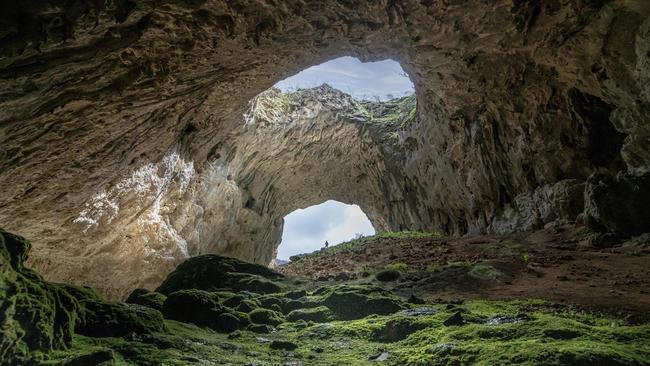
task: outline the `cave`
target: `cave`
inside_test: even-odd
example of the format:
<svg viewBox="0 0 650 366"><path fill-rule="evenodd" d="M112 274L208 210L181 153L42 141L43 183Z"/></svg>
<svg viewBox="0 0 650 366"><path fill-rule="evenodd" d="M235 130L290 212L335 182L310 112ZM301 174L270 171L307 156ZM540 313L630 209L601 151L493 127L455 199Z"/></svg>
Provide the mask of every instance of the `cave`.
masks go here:
<svg viewBox="0 0 650 366"><path fill-rule="evenodd" d="M646 349L650 298L647 268L650 212L650 8L646 1L436 1L254 0L90 1L36 0L25 3L11 0L0 3L0 310L0 364L159 364L172 363L295 364L448 364L648 365L650 357ZM359 205L377 233L325 250L308 253L292 263L269 270L281 240L285 215L330 200ZM277 88L279 82L315 66L340 59L371 63L394 60L413 83L414 93L365 97L325 84L292 89ZM198 339L194 350L176 342L178 336ZM516 328L517 339L503 337L500 326ZM269 335L269 345L254 343L258 333ZM514 350L517 344L532 345L525 355Z"/></svg>

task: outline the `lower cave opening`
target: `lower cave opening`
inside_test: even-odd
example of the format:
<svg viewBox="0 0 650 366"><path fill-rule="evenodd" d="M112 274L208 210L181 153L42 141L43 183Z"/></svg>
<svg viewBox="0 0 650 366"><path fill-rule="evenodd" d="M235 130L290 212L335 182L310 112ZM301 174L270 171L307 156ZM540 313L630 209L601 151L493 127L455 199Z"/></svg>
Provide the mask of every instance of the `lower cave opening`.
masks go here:
<svg viewBox="0 0 650 366"><path fill-rule="evenodd" d="M326 241L330 247L356 238L375 234L375 229L367 216L357 204L346 204L332 199L303 209L297 209L284 217L284 225L281 242L277 250L275 264L284 264L293 256L312 252L324 248Z"/></svg>

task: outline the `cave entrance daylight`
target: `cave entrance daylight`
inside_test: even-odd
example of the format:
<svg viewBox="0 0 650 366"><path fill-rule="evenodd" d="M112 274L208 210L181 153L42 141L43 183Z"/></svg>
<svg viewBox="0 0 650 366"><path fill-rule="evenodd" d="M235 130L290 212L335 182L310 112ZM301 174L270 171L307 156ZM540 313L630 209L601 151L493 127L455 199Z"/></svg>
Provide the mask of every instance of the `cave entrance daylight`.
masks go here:
<svg viewBox="0 0 650 366"><path fill-rule="evenodd" d="M358 205L348 205L331 199L323 203L303 209L297 209L284 217L284 225L281 242L277 250L276 263L281 264L292 256L315 251L323 247L326 241L332 246L363 236L373 235L376 231L366 215Z"/></svg>
<svg viewBox="0 0 650 366"><path fill-rule="evenodd" d="M348 56L333 59L321 64L310 67L296 74L278 82L274 87L279 89L283 92L292 92L298 89L314 88L326 84L349 95L358 100L365 100L384 101L407 96L414 94L414 86L409 77L398 62L389 59L373 62L362 62L357 58Z"/></svg>

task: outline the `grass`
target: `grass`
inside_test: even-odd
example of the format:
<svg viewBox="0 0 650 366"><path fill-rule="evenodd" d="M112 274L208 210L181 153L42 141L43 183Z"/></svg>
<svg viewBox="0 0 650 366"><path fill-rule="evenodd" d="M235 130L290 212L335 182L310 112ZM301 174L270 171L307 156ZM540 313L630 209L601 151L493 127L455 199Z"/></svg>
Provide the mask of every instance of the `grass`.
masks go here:
<svg viewBox="0 0 650 366"><path fill-rule="evenodd" d="M294 257L292 260L304 259L325 254L329 255L342 252L363 250L366 246L376 244L377 239L388 238L414 238L439 237L443 235L436 232L403 231L397 232L388 231L384 232L380 232L374 235L357 238L328 248Z"/></svg>

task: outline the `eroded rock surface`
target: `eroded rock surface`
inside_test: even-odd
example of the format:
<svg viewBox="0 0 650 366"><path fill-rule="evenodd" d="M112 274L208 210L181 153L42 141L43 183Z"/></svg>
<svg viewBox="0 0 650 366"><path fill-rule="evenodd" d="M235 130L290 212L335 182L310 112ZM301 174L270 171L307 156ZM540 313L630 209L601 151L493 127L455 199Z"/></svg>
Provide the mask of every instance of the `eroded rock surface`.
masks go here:
<svg viewBox="0 0 650 366"><path fill-rule="evenodd" d="M650 172L650 5L643 0L598 2L516 1L477 2L400 1L356 2L327 0L254 1L76 2L35 0L25 4L7 0L0 8L0 141L0 225L34 239L32 264L51 279L94 285L115 298L141 286L152 288L185 257L207 253L222 253L264 264L271 259L282 228L281 217L295 208L332 198L360 204L378 229L418 229L456 234L517 229L520 222L537 228L547 218L571 220L567 213L509 212L534 205L542 187L569 180L585 181L594 171L638 175ZM417 87L417 108L390 128L373 130L339 112L354 106L317 102L297 111L302 118L259 128L274 116L250 121L249 102L280 79L310 66L344 54L369 60L392 58L400 62ZM287 134L286 139L267 144L280 130Z"/></svg>

